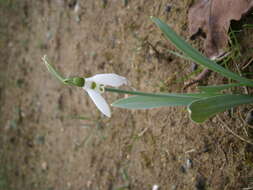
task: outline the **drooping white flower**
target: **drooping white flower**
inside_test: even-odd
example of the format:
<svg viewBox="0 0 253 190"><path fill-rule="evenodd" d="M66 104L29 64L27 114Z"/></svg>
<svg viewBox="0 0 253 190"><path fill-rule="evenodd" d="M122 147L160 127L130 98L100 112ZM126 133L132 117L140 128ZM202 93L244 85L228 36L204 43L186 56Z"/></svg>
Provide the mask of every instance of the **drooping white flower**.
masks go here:
<svg viewBox="0 0 253 190"><path fill-rule="evenodd" d="M88 93L92 100L100 111L109 118L111 115L110 107L109 106L105 100L101 95L105 90L105 86L109 86L118 87L124 84L127 84L128 82L126 78L118 75L116 74L110 73L108 74L98 74L93 76L89 78L85 78L84 80L84 84L83 89Z"/></svg>
<svg viewBox="0 0 253 190"><path fill-rule="evenodd" d="M92 100L100 111L105 115L109 117L111 116L111 112L109 106L105 100L101 95L105 90L105 86L109 86L118 87L124 84L127 84L128 82L126 78L113 73L105 74L98 74L93 76L89 78L85 78L75 77L65 78L58 72L54 69L52 65L47 62L46 55L42 58L42 59L47 68L52 75L53 75L65 85L69 85L81 87L88 93Z"/></svg>

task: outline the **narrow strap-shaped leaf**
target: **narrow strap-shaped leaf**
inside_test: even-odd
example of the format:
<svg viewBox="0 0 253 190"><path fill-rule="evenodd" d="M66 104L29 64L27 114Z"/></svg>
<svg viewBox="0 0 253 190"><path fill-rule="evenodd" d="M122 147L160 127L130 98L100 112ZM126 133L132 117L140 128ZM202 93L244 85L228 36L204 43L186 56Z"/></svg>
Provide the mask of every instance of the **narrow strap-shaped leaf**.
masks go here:
<svg viewBox="0 0 253 190"><path fill-rule="evenodd" d="M220 112L222 112L233 107L243 104L253 103L253 96L243 95L228 94L226 95L214 96L212 97L200 99L192 102L188 107L188 111L190 112L190 116L192 120L198 123L204 122L205 120L214 115Z"/></svg>
<svg viewBox="0 0 253 190"><path fill-rule="evenodd" d="M239 83L232 83L230 84L219 85L205 86L198 86L198 87L202 92L209 93L219 93L220 91L234 87L244 86L243 84Z"/></svg>
<svg viewBox="0 0 253 190"><path fill-rule="evenodd" d="M199 98L189 97L178 97L174 96L170 97L159 97L141 96L131 96L131 97L120 99L116 101L111 105L113 106L122 108L133 109L141 109L156 108L166 106L186 106L193 101L198 99Z"/></svg>
<svg viewBox="0 0 253 190"><path fill-rule="evenodd" d="M165 35L167 39L171 41L174 45L186 55L190 57L191 60L206 67L211 70L216 72L224 76L240 82L244 84L244 85L253 86L253 82L250 80L240 76L224 68L213 61L204 56L198 51L189 44L187 43L179 36L165 23L159 19L154 17L151 17L152 21L158 26Z"/></svg>
<svg viewBox="0 0 253 190"><path fill-rule="evenodd" d="M167 96L155 96L160 94L154 94L154 96L148 95L150 96L141 96L139 95L135 96L131 96L127 98L120 99L116 101L111 105L113 106L122 108L133 109L141 109L156 108L166 106L186 106L190 104L192 102L199 99L209 97L213 95L209 94L163 94ZM212 96L218 96L216 95L218 94L214 95Z"/></svg>
<svg viewBox="0 0 253 190"><path fill-rule="evenodd" d="M220 95L221 94L216 94L198 93L181 94L179 93L149 93L138 91L134 91L124 90L115 88L111 88L107 87L106 86L105 91L110 92L112 92L120 94L127 94L141 96L147 96L155 98L164 98L177 97L186 98L191 97L199 99L200 98L205 98L207 97Z"/></svg>

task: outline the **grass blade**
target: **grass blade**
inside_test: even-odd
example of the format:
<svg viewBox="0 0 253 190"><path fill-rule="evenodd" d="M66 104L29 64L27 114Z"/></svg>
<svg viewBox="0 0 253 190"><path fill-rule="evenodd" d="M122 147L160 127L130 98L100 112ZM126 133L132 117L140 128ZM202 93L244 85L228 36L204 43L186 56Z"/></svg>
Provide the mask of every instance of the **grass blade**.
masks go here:
<svg viewBox="0 0 253 190"><path fill-rule="evenodd" d="M168 40L170 41L180 50L186 55L190 57L191 60L206 67L211 70L220 74L228 78L230 78L244 84L244 85L251 86L253 87L253 82L250 80L240 76L224 68L213 61L204 56L198 51L189 44L187 43L179 36L165 23L159 19L154 17L151 17L151 19L161 30L165 35Z"/></svg>
<svg viewBox="0 0 253 190"><path fill-rule="evenodd" d="M222 112L233 107L243 104L253 103L253 96L244 95L226 94L228 95L223 95L215 96L207 98L200 99L193 102L188 106L188 111L190 112L190 116L192 120L198 123L204 122L205 120L214 115L220 112Z"/></svg>

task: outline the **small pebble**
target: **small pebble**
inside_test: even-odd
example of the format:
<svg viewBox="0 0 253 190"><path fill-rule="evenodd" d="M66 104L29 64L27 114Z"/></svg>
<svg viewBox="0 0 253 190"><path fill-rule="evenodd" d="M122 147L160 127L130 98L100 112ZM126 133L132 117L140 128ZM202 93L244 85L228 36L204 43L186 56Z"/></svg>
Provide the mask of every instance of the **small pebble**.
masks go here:
<svg viewBox="0 0 253 190"><path fill-rule="evenodd" d="M128 0L123 0L123 3L125 7L128 5Z"/></svg>
<svg viewBox="0 0 253 190"><path fill-rule="evenodd" d="M195 186L195 190L205 190L206 188L205 189L206 185L206 181L204 177L202 176L197 176L196 179Z"/></svg>
<svg viewBox="0 0 253 190"><path fill-rule="evenodd" d="M14 45L12 42L9 42L8 45L8 47L12 48Z"/></svg>
<svg viewBox="0 0 253 190"><path fill-rule="evenodd" d="M187 169L191 169L193 165L193 163L191 159L187 159L186 162L186 167Z"/></svg>
<svg viewBox="0 0 253 190"><path fill-rule="evenodd" d="M46 36L47 40L48 40L52 39L53 35L51 31L48 31L46 34Z"/></svg>
<svg viewBox="0 0 253 190"><path fill-rule="evenodd" d="M186 169L185 166L181 166L180 169L180 170L182 173L186 173Z"/></svg>
<svg viewBox="0 0 253 190"><path fill-rule="evenodd" d="M71 182L67 182L68 189L69 188L72 186Z"/></svg>
<svg viewBox="0 0 253 190"><path fill-rule="evenodd" d="M173 184L171 187L171 190L177 190L177 185Z"/></svg>
<svg viewBox="0 0 253 190"><path fill-rule="evenodd" d="M167 13L171 11L172 6L169 4L168 3L165 7L165 12L167 12Z"/></svg>
<svg viewBox="0 0 253 190"><path fill-rule="evenodd" d="M48 166L46 162L42 162L41 166L43 170L47 170Z"/></svg>
<svg viewBox="0 0 253 190"><path fill-rule="evenodd" d="M77 4L77 0L70 0L70 2L68 4L69 8L75 8L76 4Z"/></svg>
<svg viewBox="0 0 253 190"><path fill-rule="evenodd" d="M211 151L211 149L210 145L205 145L202 150L203 153L206 153Z"/></svg>
<svg viewBox="0 0 253 190"><path fill-rule="evenodd" d="M74 12L77 13L79 12L80 8L79 2L78 4L77 2L74 8Z"/></svg>
<svg viewBox="0 0 253 190"><path fill-rule="evenodd" d="M86 186L87 184L88 189L92 184L92 181L90 180L88 180Z"/></svg>
<svg viewBox="0 0 253 190"><path fill-rule="evenodd" d="M213 123L218 123L218 121L216 117L215 116L212 120Z"/></svg>
<svg viewBox="0 0 253 190"><path fill-rule="evenodd" d="M197 64L193 62L191 65L191 72L193 72L197 70L198 69L198 65Z"/></svg>
<svg viewBox="0 0 253 190"><path fill-rule="evenodd" d="M78 23L80 23L81 19L80 20L80 16L77 15L75 18L75 21Z"/></svg>
<svg viewBox="0 0 253 190"><path fill-rule="evenodd" d="M41 145L45 144L45 136L40 135L36 137L35 140L35 144Z"/></svg>
<svg viewBox="0 0 253 190"><path fill-rule="evenodd" d="M156 184L154 186L153 184L152 190L159 190L160 186Z"/></svg>

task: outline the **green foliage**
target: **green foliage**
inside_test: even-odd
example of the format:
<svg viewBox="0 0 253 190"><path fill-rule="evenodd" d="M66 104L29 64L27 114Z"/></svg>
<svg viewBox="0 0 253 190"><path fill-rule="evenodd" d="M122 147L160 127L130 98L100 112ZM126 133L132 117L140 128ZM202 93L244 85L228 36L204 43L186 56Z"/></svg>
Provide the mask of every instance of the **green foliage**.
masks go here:
<svg viewBox="0 0 253 190"><path fill-rule="evenodd" d="M131 96L131 97L123 99L121 99L117 101L112 104L113 106L118 107L130 109L141 109L154 108L166 106L186 106L191 102L195 100L197 100L197 98L191 97L183 97L171 96L170 98L166 97L155 97L157 98L146 96Z"/></svg>
<svg viewBox="0 0 253 190"><path fill-rule="evenodd" d="M159 19L154 17L151 17L151 19L160 29L166 37L169 40L181 51L193 61L197 63L198 64L202 65L209 69L222 75L228 78L238 81L243 84L249 86L253 86L253 82L250 80L240 76L224 68L213 61L204 56L198 51L189 44L187 43L179 36L166 24Z"/></svg>
<svg viewBox="0 0 253 190"><path fill-rule="evenodd" d="M252 29L253 28L253 24L247 24L243 25L243 27Z"/></svg>
<svg viewBox="0 0 253 190"><path fill-rule="evenodd" d="M234 83L215 86L203 86L199 87L202 93L196 94L161 94L154 94L138 92L131 92L125 91L124 93L136 95L123 99L118 100L112 104L113 106L130 109L142 109L159 107L164 106L187 106L190 116L192 120L198 123L203 122L210 117L216 114L240 105L245 104L253 103L253 96L244 95L238 94L221 94L221 91L230 88L235 87L246 86L253 87L253 81L249 79L240 76L219 65L215 62L202 55L198 50L194 49L191 45L186 42L179 36L166 24L159 19L151 16L151 19L160 29L168 40L180 50L184 55L178 54L182 58L191 60L209 69L222 75L223 76L233 80L238 81L238 83ZM236 42L236 47L239 47L237 40ZM110 89L106 91L114 91Z"/></svg>
<svg viewBox="0 0 253 190"><path fill-rule="evenodd" d="M186 42L172 30L169 26L159 19L151 16L151 19L158 27L169 41L173 43L183 54L173 52L169 52L184 59L188 59L209 69L220 74L228 79L237 81L239 83L234 83L215 86L200 86L201 93L191 94L185 94L165 93L161 94L122 90L113 88L105 88L105 91L126 94L134 95L127 98L117 100L112 106L130 109L142 109L155 108L165 106L187 106L191 119L197 123L203 122L210 117L216 114L240 105L245 104L253 103L253 96L237 94L221 94L221 91L229 88L245 86L253 87L253 81L228 70L215 62L202 55L201 53ZM84 86L84 80L80 78L63 78L47 61L45 56L43 60L49 71L52 74L63 83L69 85L80 86ZM232 54L232 59L236 58L240 51L239 43L237 41L233 32L232 33L232 38L236 42Z"/></svg>
<svg viewBox="0 0 253 190"><path fill-rule="evenodd" d="M198 100L195 101L189 104L188 109L189 113L190 111L190 116L192 120L199 123L203 122L210 117L220 112L222 112L232 108L239 105L251 103L253 102L253 96L241 95L229 94L225 94L227 95L223 95L215 96Z"/></svg>
<svg viewBox="0 0 253 190"><path fill-rule="evenodd" d="M202 93L196 94L147 94L142 93L143 95L132 96L128 98L119 99L112 104L112 106L123 108L132 109L144 109L161 107L166 106L186 106L188 105L192 102L200 99L212 96L217 96L217 94L206 94ZM140 92L131 92L131 94L135 94L134 93L138 94ZM128 93L127 91L124 93Z"/></svg>

